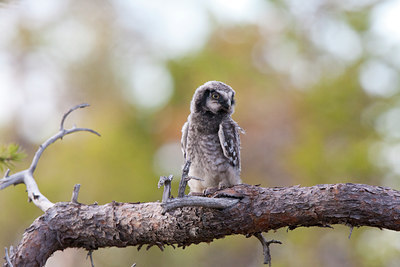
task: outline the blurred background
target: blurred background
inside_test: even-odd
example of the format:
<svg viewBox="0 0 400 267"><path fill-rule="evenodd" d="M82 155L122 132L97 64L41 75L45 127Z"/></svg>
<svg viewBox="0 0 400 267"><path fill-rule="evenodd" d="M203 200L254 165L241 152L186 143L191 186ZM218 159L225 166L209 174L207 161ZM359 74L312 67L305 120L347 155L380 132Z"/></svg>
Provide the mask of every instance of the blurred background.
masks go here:
<svg viewBox="0 0 400 267"><path fill-rule="evenodd" d="M92 107L76 111L68 118L66 125L92 128L102 133L102 138L85 132L70 135L50 146L42 156L35 174L41 192L54 202L69 201L74 184L81 183L79 201L83 203L133 202L159 201L163 191L156 186L160 175L175 174L172 194L176 195L183 158L180 149L180 130L189 113L189 105L194 89L209 80L220 80L232 86L237 92L236 112L232 117L247 131L242 137L242 178L245 183L267 187L351 182L385 186L400 189L400 114L399 72L400 68L400 1L348 0L275 0L137 1L114 0L80 1L68 0L4 1L0 2L0 145L19 144L28 157L13 166L12 172L27 168L38 146L57 132L62 114L77 103L88 102ZM400 233L363 227L354 229L350 240L348 227L337 225L335 229L301 228L291 231L284 229L268 233L267 237L281 240L284 244L272 246L272 266L397 266L400 261ZM137 252L136 248L101 249L93 253L95 266L182 266L262 266L262 249L257 239L240 236L232 236L207 244L193 245L184 250L168 248L162 253L155 247ZM18 244L23 232L42 212L27 200L24 185L0 191L0 248ZM69 249L58 253L48 261L47 266L91 266L84 250Z"/></svg>

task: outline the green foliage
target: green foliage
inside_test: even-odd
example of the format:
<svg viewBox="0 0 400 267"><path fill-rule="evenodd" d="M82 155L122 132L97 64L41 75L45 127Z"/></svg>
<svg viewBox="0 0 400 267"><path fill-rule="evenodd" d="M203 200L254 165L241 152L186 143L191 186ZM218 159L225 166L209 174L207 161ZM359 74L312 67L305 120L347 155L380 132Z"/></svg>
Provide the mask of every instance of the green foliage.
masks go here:
<svg viewBox="0 0 400 267"><path fill-rule="evenodd" d="M14 163L20 161L26 157L26 155L20 148L18 144L11 144L7 145L1 145L0 148L0 171L2 171L7 168L10 169L14 167Z"/></svg>
<svg viewBox="0 0 400 267"><path fill-rule="evenodd" d="M375 178L380 171L372 164L369 157L370 145L379 140L372 126L364 124L361 119L364 111L373 101L357 84L356 68L349 68L347 73L335 80L323 81L304 94L299 102L298 112L301 119L298 123L298 144L291 149L291 157L292 167L295 171L306 184L348 182L356 182L367 183L376 182Z"/></svg>

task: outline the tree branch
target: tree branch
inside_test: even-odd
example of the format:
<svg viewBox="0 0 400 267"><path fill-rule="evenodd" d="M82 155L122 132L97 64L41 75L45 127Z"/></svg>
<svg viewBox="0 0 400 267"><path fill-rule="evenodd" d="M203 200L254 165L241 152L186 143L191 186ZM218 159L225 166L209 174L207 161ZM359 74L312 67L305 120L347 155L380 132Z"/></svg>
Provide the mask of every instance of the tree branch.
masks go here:
<svg viewBox="0 0 400 267"><path fill-rule="evenodd" d="M190 180L188 176L189 171L191 163L191 161L190 160L186 160L185 164L182 171L182 175L179 186L178 191L178 197L181 198L185 196L185 191L188 181Z"/></svg>
<svg viewBox="0 0 400 267"><path fill-rule="evenodd" d="M309 187L299 187L265 188L242 184L216 192L212 197L224 195L234 195L241 196L234 205L221 210L202 207L192 207L177 208L164 213L163 203L121 203L113 202L102 206L71 203L57 203L49 209L26 230L20 243L10 259L13 266L43 266L47 259L56 251L71 247L77 247L89 250L113 246L120 247L150 245L156 245L162 248L166 245L186 246L203 242L210 242L214 239L234 234L251 235L285 227L292 229L298 227L323 226L333 224L343 224L351 226L369 226L400 231L400 192L389 188L359 184L328 184Z"/></svg>
<svg viewBox="0 0 400 267"><path fill-rule="evenodd" d="M100 134L92 129L72 127L71 129L64 129L64 122L68 115L73 111L79 108L84 108L90 105L86 104L81 104L74 107L64 114L60 124L60 128L59 132L47 140L40 146L35 155L29 168L9 176L9 170L7 170L3 179L0 179L0 190L1 190L11 185L17 185L23 183L26 185L29 200L42 210L45 211L55 204L50 201L41 193L33 176L40 158L45 149L51 144L67 135L75 132L84 131L90 132L100 136Z"/></svg>

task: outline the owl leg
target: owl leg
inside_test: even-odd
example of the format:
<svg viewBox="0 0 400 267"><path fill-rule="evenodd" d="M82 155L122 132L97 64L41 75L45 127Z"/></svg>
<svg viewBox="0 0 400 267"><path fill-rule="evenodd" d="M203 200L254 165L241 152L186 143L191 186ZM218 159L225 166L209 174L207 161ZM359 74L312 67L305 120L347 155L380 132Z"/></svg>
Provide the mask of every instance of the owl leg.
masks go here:
<svg viewBox="0 0 400 267"><path fill-rule="evenodd" d="M190 190L190 191L189 195L195 195L199 196L203 195L203 192L205 188L203 184L202 183L203 179L191 177L189 178L188 179L188 183Z"/></svg>

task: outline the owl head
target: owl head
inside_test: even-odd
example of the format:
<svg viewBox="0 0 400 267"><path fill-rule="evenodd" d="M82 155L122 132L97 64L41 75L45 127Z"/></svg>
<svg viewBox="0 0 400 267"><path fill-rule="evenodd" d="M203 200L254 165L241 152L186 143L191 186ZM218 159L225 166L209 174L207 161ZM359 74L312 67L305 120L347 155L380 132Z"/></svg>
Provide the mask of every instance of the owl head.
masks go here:
<svg viewBox="0 0 400 267"><path fill-rule="evenodd" d="M231 87L222 82L216 81L210 81L197 88L194 94L191 104L191 113L204 113L209 112L213 114L226 114L230 115L234 112L234 108L235 102L234 98L235 92Z"/></svg>

